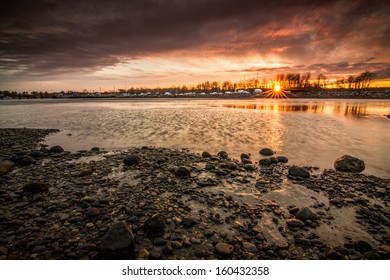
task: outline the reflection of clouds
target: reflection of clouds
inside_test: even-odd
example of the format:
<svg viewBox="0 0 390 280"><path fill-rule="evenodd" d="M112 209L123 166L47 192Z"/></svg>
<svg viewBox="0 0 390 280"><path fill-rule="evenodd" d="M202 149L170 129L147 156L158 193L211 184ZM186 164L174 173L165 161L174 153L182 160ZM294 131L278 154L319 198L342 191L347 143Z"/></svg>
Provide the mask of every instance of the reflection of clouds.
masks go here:
<svg viewBox="0 0 390 280"><path fill-rule="evenodd" d="M225 104L224 107L229 108L241 109L260 110L282 111L301 112L328 113L331 114L342 114L346 116L351 115L349 116L359 117L366 116L368 111L375 108L369 108L366 106L338 106L316 105L274 105L252 104Z"/></svg>

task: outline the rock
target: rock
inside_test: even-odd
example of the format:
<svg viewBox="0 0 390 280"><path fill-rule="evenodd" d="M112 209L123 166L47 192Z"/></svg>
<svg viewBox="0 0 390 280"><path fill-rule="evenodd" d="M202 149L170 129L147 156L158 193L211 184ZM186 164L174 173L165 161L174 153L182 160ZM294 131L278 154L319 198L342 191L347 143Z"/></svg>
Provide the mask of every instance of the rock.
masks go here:
<svg viewBox="0 0 390 280"><path fill-rule="evenodd" d="M160 237L158 237L154 239L153 244L153 245L158 246L163 246L167 244L168 242L168 241Z"/></svg>
<svg viewBox="0 0 390 280"><path fill-rule="evenodd" d="M190 177L191 172L189 168L182 166L181 166L177 168L175 172L175 175L180 178Z"/></svg>
<svg viewBox="0 0 390 280"><path fill-rule="evenodd" d="M13 161L7 160L3 160L5 161L0 162L0 176L4 175L5 174L10 171L15 164Z"/></svg>
<svg viewBox="0 0 390 280"><path fill-rule="evenodd" d="M271 150L273 149L266 148L264 148L260 150L259 153L264 156L271 156L275 154L275 151Z"/></svg>
<svg viewBox="0 0 390 280"><path fill-rule="evenodd" d="M32 152L28 155L31 157L35 159L42 158L44 155L45 154L41 151L37 150Z"/></svg>
<svg viewBox="0 0 390 280"><path fill-rule="evenodd" d="M293 227L304 227L305 225L303 221L296 219L288 219L286 222L288 226Z"/></svg>
<svg viewBox="0 0 390 280"><path fill-rule="evenodd" d="M49 149L49 153L53 154L62 153L64 152L64 149L60 146L56 145L58 146L54 146Z"/></svg>
<svg viewBox="0 0 390 280"><path fill-rule="evenodd" d="M94 172L93 170L89 168L84 168L86 169L81 170L78 175L79 177L83 177L91 174Z"/></svg>
<svg viewBox="0 0 390 280"><path fill-rule="evenodd" d="M28 166L32 164L36 164L36 160L33 158L29 156L25 155L26 156L20 156L18 159L17 164L23 166Z"/></svg>
<svg viewBox="0 0 390 280"><path fill-rule="evenodd" d="M289 168L288 173L289 175L293 177L310 178L310 174L309 170L304 167L293 166Z"/></svg>
<svg viewBox="0 0 390 280"><path fill-rule="evenodd" d="M215 169L215 165L212 163L208 163L210 162L206 163L205 168L206 170L210 170Z"/></svg>
<svg viewBox="0 0 390 280"><path fill-rule="evenodd" d="M245 161L243 160L248 159L250 158L250 155L245 153L242 153L240 156L241 161Z"/></svg>
<svg viewBox="0 0 390 280"><path fill-rule="evenodd" d="M38 245L37 247L36 245L32 251L32 253L40 253L46 250L46 246L42 245Z"/></svg>
<svg viewBox="0 0 390 280"><path fill-rule="evenodd" d="M137 258L144 259L148 259L149 255L150 255L147 249L144 248L140 250L137 255Z"/></svg>
<svg viewBox="0 0 390 280"><path fill-rule="evenodd" d="M96 217L100 215L100 211L99 209L94 207L89 207L86 213L86 215L87 217L92 218Z"/></svg>
<svg viewBox="0 0 390 280"><path fill-rule="evenodd" d="M237 168L237 164L236 164L233 162L228 162L226 165L228 169L232 170L236 170Z"/></svg>
<svg viewBox="0 0 390 280"><path fill-rule="evenodd" d="M98 147L94 147L90 149L92 150L90 151L95 152L100 152L100 148Z"/></svg>
<svg viewBox="0 0 390 280"><path fill-rule="evenodd" d="M295 217L300 220L302 221L311 220L315 217L315 214L307 207L303 207L305 208L300 209L297 213Z"/></svg>
<svg viewBox="0 0 390 280"><path fill-rule="evenodd" d="M382 245L377 248L381 251L387 252L385 253L390 253L390 245Z"/></svg>
<svg viewBox="0 0 390 280"><path fill-rule="evenodd" d="M334 166L336 170L341 171L354 172L358 173L362 172L365 168L365 164L363 160L358 159L358 158L347 155L345 155L335 160L337 161L334 162Z"/></svg>
<svg viewBox="0 0 390 280"><path fill-rule="evenodd" d="M170 255L173 254L174 250L174 249L171 243L169 243L171 242L167 243L164 247L162 251L162 253L166 255Z"/></svg>
<svg viewBox="0 0 390 280"><path fill-rule="evenodd" d="M141 159L138 155L132 155L134 154L130 155L129 155L124 158L123 162L124 164L129 166L134 165L139 163Z"/></svg>
<svg viewBox="0 0 390 280"><path fill-rule="evenodd" d="M279 162L278 161L277 157L270 157L269 159L271 160L271 164L275 164Z"/></svg>
<svg viewBox="0 0 390 280"><path fill-rule="evenodd" d="M204 235L207 237L210 237L214 235L214 231L211 229L207 229L204 231Z"/></svg>
<svg viewBox="0 0 390 280"><path fill-rule="evenodd" d="M342 202L338 199L334 198L332 199L330 199L329 202L331 204L339 204Z"/></svg>
<svg viewBox="0 0 390 280"><path fill-rule="evenodd" d="M257 251L257 248L255 244L248 242L243 242L242 245L243 243L243 248L247 251L254 253L258 252Z"/></svg>
<svg viewBox="0 0 390 280"><path fill-rule="evenodd" d="M296 243L300 245L308 247L312 245L312 243L310 239L302 238L296 238L295 240L295 244Z"/></svg>
<svg viewBox="0 0 390 280"><path fill-rule="evenodd" d="M151 236L157 236L163 234L165 230L165 221L162 217L158 216L150 218L147 220L146 220L142 228L145 233Z"/></svg>
<svg viewBox="0 0 390 280"><path fill-rule="evenodd" d="M287 163L288 162L288 158L285 156L278 156L276 157L278 161L278 162L283 163Z"/></svg>
<svg viewBox="0 0 390 280"><path fill-rule="evenodd" d="M202 153L202 157L205 158L210 158L211 156L211 154L209 152L205 151Z"/></svg>
<svg viewBox="0 0 390 280"><path fill-rule="evenodd" d="M343 259L343 255L336 251L332 250L331 250L327 252L326 257L333 260L341 260Z"/></svg>
<svg viewBox="0 0 390 280"><path fill-rule="evenodd" d="M24 185L23 190L25 192L34 193L32 194L48 191L49 187L51 187L47 184L42 182L31 182Z"/></svg>
<svg viewBox="0 0 390 280"><path fill-rule="evenodd" d="M252 171L256 170L255 166L251 164L245 164L244 167L244 169L248 171Z"/></svg>
<svg viewBox="0 0 390 280"><path fill-rule="evenodd" d="M221 158L226 159L228 158L228 153L225 151L222 151L218 152L217 156Z"/></svg>
<svg viewBox="0 0 390 280"><path fill-rule="evenodd" d="M354 242L354 249L355 247L358 251L363 252L369 251L372 250L372 247L368 242L361 240Z"/></svg>
<svg viewBox="0 0 390 280"><path fill-rule="evenodd" d="M259 165L264 166L268 166L272 164L270 163L272 163L270 158L263 158L265 159L260 159L259 161Z"/></svg>
<svg viewBox="0 0 390 280"><path fill-rule="evenodd" d="M234 246L230 244L224 243L217 243L215 247L215 252L220 255L225 256L229 256L233 253L234 249Z"/></svg>
<svg viewBox="0 0 390 280"><path fill-rule="evenodd" d="M103 254L106 258L113 259L131 258L135 256L134 247L134 236L132 232L127 225L123 222L117 222L111 226L111 227L103 237L100 246Z"/></svg>
<svg viewBox="0 0 390 280"><path fill-rule="evenodd" d="M196 224L198 223L193 219L191 218L183 218L182 223L183 227L185 228L189 228L195 225Z"/></svg>

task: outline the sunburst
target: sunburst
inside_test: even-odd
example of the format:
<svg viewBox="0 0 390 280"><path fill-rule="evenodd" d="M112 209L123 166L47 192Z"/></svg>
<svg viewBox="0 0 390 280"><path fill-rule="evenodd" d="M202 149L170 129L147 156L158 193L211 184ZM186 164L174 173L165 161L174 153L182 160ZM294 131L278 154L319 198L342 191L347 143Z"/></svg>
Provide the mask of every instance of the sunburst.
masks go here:
<svg viewBox="0 0 390 280"><path fill-rule="evenodd" d="M268 90L263 93L257 94L252 97L257 97L261 95L262 95L266 98L288 98L290 94L291 95L294 95L290 92L292 91L286 91L279 85L281 84L275 84L273 88Z"/></svg>

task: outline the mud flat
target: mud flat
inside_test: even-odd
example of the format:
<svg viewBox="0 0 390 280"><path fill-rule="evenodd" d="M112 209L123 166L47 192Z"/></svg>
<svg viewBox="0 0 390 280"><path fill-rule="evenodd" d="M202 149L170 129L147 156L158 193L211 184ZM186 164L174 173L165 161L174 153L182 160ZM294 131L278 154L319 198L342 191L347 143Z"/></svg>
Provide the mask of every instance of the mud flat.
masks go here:
<svg viewBox="0 0 390 280"><path fill-rule="evenodd" d="M366 259L390 259L390 210L389 206L390 180L366 175L327 170L321 171L314 167L306 167L298 170L288 165L287 158L265 157L260 163L252 162L250 154L242 154L240 160L230 158L226 152L221 152L216 155L191 153L187 150L176 150L154 147L143 147L117 151L106 151L97 147L77 152L66 152L60 146L47 147L41 143L45 136L58 130L18 129L0 129L0 259Z"/></svg>

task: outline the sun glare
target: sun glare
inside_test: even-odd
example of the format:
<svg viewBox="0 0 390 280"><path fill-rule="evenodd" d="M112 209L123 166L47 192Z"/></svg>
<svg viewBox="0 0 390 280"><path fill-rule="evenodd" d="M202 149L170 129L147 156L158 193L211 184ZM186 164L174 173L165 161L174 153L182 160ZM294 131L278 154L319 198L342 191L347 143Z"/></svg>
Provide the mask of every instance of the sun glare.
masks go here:
<svg viewBox="0 0 390 280"><path fill-rule="evenodd" d="M274 89L275 92L279 92L281 89L280 85L276 85L275 84Z"/></svg>

